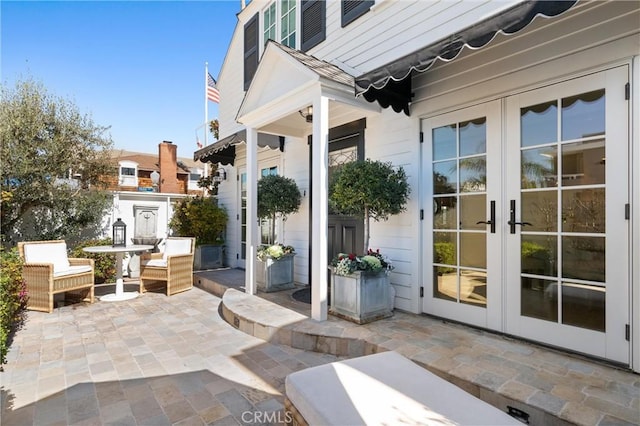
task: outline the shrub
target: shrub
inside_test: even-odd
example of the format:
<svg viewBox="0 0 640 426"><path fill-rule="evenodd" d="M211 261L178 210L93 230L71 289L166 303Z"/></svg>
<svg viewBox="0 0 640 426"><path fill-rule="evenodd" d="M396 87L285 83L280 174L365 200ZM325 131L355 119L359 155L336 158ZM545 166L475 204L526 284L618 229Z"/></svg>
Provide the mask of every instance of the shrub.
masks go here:
<svg viewBox="0 0 640 426"><path fill-rule="evenodd" d="M6 356L11 343L13 334L23 323L25 319L27 298L26 285L22 277L22 262L16 249L5 250L4 248L0 248L0 371L2 371L2 365L6 363Z"/></svg>
<svg viewBox="0 0 640 426"><path fill-rule="evenodd" d="M225 209L217 205L217 201L213 198L198 196L183 199L175 203L173 216L170 221L169 227L179 236L196 238L196 245L209 244L224 244L224 235L228 218L227 214Z"/></svg>
<svg viewBox="0 0 640 426"><path fill-rule="evenodd" d="M106 282L111 282L115 281L116 275L116 260L114 254L104 253L90 253L83 251L83 247L94 246L112 245L112 238L105 238L103 239L88 240L78 244L75 248L71 250L70 257L77 258L90 258L94 260L94 283L99 284Z"/></svg>

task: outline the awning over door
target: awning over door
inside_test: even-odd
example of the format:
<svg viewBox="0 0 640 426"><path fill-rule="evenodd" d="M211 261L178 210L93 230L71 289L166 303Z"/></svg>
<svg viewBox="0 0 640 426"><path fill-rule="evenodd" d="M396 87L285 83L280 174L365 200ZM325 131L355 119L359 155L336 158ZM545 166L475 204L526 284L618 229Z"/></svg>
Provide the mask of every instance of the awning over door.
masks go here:
<svg viewBox="0 0 640 426"><path fill-rule="evenodd" d="M404 112L409 116L409 104L412 98L411 83L412 72L420 73L428 70L437 60L448 61L454 60L465 46L475 50L486 45L500 32L508 35L513 34L523 29L537 16L551 17L559 15L571 8L577 1L562 1L534 0L521 3L494 16L490 17L412 53L383 66L357 77L355 81L355 90L356 96L361 95L370 102L376 101L384 108L391 106L395 112Z"/></svg>
<svg viewBox="0 0 640 426"><path fill-rule="evenodd" d="M237 144L246 141L246 131L242 130L201 149L194 152L194 160L206 163L221 163L225 165L229 164L233 166L235 158L235 148ZM268 147L272 149L282 149L284 137L280 136L258 133L258 146L263 147Z"/></svg>

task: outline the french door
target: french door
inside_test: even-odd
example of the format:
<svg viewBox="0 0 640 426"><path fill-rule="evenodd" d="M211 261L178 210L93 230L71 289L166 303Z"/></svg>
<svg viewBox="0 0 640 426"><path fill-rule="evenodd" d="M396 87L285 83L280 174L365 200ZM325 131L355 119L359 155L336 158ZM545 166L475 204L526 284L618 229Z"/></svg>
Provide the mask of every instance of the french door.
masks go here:
<svg viewBox="0 0 640 426"><path fill-rule="evenodd" d="M624 94L629 72L626 65L429 119L421 123L426 136L422 166L433 172L426 178L427 194L433 205L433 212L425 222L426 273L425 312L587 354L625 363L629 363L629 344L626 333L630 313L629 224L624 215L629 196L628 149L628 106Z"/></svg>

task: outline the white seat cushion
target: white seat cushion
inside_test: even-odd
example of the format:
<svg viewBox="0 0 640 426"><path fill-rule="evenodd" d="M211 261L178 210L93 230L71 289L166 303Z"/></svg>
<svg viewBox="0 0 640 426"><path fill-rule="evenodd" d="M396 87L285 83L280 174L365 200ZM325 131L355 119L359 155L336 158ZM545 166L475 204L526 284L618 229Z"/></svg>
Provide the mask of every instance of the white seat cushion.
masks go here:
<svg viewBox="0 0 640 426"><path fill-rule="evenodd" d="M285 378L286 396L310 425L346 425L421 424L460 425L522 425L516 419L419 366L398 353L391 351L323 365L292 373Z"/></svg>
<svg viewBox="0 0 640 426"><path fill-rule="evenodd" d="M144 266L161 267L167 267L167 261L162 259L152 259L150 260L142 261L142 265Z"/></svg>
<svg viewBox="0 0 640 426"><path fill-rule="evenodd" d="M191 239L167 239L165 244L165 248L162 259L166 261L167 257L172 255L176 255L191 254Z"/></svg>
<svg viewBox="0 0 640 426"><path fill-rule="evenodd" d="M90 265L76 265L74 266L70 266L66 269L62 270L55 270L55 266L54 269L54 277L59 277L69 275L77 274L82 273L89 272L93 271Z"/></svg>
<svg viewBox="0 0 640 426"><path fill-rule="evenodd" d="M68 270L70 266L67 254L67 246L65 242L58 242L54 243L25 244L24 249L25 263L52 263L54 267L54 274L60 271Z"/></svg>

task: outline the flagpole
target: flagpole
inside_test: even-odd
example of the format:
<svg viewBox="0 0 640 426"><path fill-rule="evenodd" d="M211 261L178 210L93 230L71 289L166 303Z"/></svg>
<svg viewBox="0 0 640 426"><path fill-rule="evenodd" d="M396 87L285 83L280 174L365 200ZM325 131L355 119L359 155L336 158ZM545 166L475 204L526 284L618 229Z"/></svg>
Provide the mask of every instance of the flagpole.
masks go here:
<svg viewBox="0 0 640 426"><path fill-rule="evenodd" d="M205 62L204 85L205 90L204 91L205 116L204 119L205 126L204 137L204 146L207 147L208 133L207 123L208 119L208 97L207 93L208 87L208 62ZM204 176L208 178L208 163L204 163Z"/></svg>

